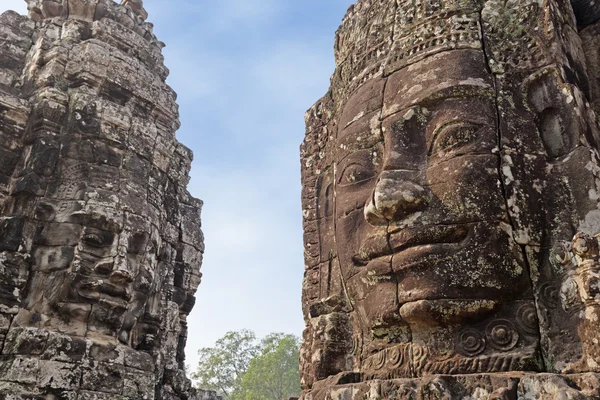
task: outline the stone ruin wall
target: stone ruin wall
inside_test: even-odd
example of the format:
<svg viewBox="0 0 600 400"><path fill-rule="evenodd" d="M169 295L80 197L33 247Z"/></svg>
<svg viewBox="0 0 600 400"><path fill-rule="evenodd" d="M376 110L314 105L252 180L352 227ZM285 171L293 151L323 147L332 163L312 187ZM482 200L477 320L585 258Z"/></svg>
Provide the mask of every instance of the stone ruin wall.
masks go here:
<svg viewBox="0 0 600 400"><path fill-rule="evenodd" d="M194 294L201 280L200 267L204 248L200 222L201 201L191 197L186 188L193 153L175 139L175 133L180 126L175 92L165 83L168 74L161 53L164 44L154 36L141 0L125 0L120 5L110 0L27 0L29 17L9 11L0 16L0 399L106 400L111 399L217 399L214 393L193 390L184 372L187 317L195 303Z"/></svg>
<svg viewBox="0 0 600 400"><path fill-rule="evenodd" d="M305 257L303 308L306 324L301 352L302 399L475 399L479 400L548 399L600 399L600 291L600 265L598 259L599 205L600 172L598 116L600 112L600 4L583 0L361 0L351 6L335 36L336 67L329 91L306 114L306 137L301 147Z"/></svg>

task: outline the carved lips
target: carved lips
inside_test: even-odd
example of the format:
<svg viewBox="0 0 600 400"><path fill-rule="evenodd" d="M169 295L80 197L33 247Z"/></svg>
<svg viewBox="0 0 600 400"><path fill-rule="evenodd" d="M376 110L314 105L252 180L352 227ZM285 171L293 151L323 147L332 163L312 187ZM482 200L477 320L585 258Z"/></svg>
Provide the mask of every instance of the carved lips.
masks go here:
<svg viewBox="0 0 600 400"><path fill-rule="evenodd" d="M131 293L129 289L129 285L125 286L112 283L102 279L91 279L80 283L77 287L77 293L82 297L91 300L98 301L102 301L116 306L125 308L129 302L131 297Z"/></svg>
<svg viewBox="0 0 600 400"><path fill-rule="evenodd" d="M367 266L373 260L387 256L392 255L396 258L405 255L411 259L417 256L437 252L447 253L465 246L472 230L466 225L462 224L460 225L438 225L414 227L399 228L392 230L385 238L379 235L368 237L364 242L359 252L352 258L356 266Z"/></svg>
<svg viewBox="0 0 600 400"><path fill-rule="evenodd" d="M511 244L511 238L496 224L489 222L473 222L448 225L427 225L392 229L388 235L371 235L364 240L359 252L352 257L352 262L356 271L362 270L361 276L376 278L378 282L393 282L396 289L387 294L396 297L396 306L423 300L501 300L510 297L522 296L526 289L527 280L519 256L519 249Z"/></svg>

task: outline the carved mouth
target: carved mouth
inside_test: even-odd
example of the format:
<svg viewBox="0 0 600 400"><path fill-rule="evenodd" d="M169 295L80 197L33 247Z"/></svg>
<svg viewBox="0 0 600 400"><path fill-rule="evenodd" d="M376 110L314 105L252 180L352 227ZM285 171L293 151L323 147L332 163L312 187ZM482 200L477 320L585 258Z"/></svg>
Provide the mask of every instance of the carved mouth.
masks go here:
<svg viewBox="0 0 600 400"><path fill-rule="evenodd" d="M103 301L120 306L126 306L131 297L129 292L125 286L117 285L114 284L105 280L100 279L98 280L89 280L80 283L77 288L77 293L84 298L97 301Z"/></svg>
<svg viewBox="0 0 600 400"><path fill-rule="evenodd" d="M356 266L366 266L370 261L387 256L398 255L408 250L415 252L420 248L426 252L435 251L436 247L448 251L452 247L461 246L467 242L471 236L472 228L470 225L463 224L459 225L435 225L405 228L400 228L393 230L385 237L380 235L367 238L364 242L358 254L354 255L352 258Z"/></svg>

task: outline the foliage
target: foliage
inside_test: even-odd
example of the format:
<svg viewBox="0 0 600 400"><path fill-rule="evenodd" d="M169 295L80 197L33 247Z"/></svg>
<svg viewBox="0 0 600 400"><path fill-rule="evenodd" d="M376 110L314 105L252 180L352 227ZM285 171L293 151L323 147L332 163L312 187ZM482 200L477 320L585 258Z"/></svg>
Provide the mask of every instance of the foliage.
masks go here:
<svg viewBox="0 0 600 400"><path fill-rule="evenodd" d="M197 372L193 374L193 378L197 380L200 388L207 390L213 390L226 398L230 398L231 394L240 390L241 386L241 377L248 368L250 362L258 353L259 349L256 343L256 336L252 331L246 330L232 332L228 332L216 342L214 347L207 348L203 348L199 350L200 359Z"/></svg>
<svg viewBox="0 0 600 400"><path fill-rule="evenodd" d="M229 332L215 343L215 347L201 349L199 353L201 357L197 371L193 377L198 380L199 388L216 391L228 400L279 400L296 395L300 392L298 360L299 356L299 340L296 336L279 333L270 334L257 345L254 333L247 330L236 332Z"/></svg>
<svg viewBox="0 0 600 400"><path fill-rule="evenodd" d="M301 390L298 365L299 353L299 339L292 335L272 334L262 340L260 354L252 359L248 369L242 377L241 391L235 396L235 400L280 400L300 394Z"/></svg>

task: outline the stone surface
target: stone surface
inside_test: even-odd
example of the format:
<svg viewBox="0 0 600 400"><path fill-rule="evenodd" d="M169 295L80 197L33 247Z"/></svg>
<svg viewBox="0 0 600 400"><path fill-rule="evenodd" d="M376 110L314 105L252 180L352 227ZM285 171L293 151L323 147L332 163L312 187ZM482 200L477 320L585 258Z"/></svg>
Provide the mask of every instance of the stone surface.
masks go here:
<svg viewBox="0 0 600 400"><path fill-rule="evenodd" d="M204 246L200 223L201 203L186 191L193 154L174 137L179 125L176 95L165 82L168 72L161 53L163 44L154 36L141 0L126 0L121 5L109 0L28 0L28 18L9 11L0 16L0 349L0 399L215 399L214 393L195 391L184 374L184 351L187 335L186 319L195 302L194 294L201 280L200 267Z"/></svg>
<svg viewBox="0 0 600 400"><path fill-rule="evenodd" d="M600 95L599 28L596 2L557 0L361 0L350 7L335 37L336 68L329 92L306 113L307 136L301 147L306 270L303 288L303 308L306 324L301 352L301 376L305 399L435 399L598 398L600 308L598 238L591 236L600 232L599 130L597 116Z"/></svg>

